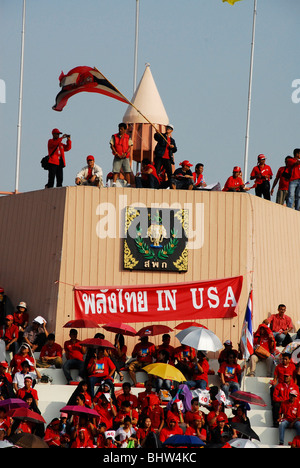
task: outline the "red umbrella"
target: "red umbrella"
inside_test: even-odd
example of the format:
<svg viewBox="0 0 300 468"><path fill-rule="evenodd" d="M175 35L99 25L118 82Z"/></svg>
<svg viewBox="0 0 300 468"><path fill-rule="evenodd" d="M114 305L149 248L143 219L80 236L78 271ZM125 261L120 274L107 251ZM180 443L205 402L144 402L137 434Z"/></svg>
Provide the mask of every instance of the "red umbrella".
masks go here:
<svg viewBox="0 0 300 468"><path fill-rule="evenodd" d="M89 338L79 342L81 343L78 343L83 346L94 348L102 347L105 348L115 348L113 344L107 340L98 338Z"/></svg>
<svg viewBox="0 0 300 468"><path fill-rule="evenodd" d="M135 334L138 336L151 336L158 335L166 333L173 331L171 328L165 325L151 325L142 328Z"/></svg>
<svg viewBox="0 0 300 468"><path fill-rule="evenodd" d="M81 415L91 417L101 418L100 417L99 413L95 410L94 409L83 406L72 405L68 405L62 408L61 408L60 412L64 412L70 414L77 415Z"/></svg>
<svg viewBox="0 0 300 468"><path fill-rule="evenodd" d="M23 407L22 408L18 408L13 410L8 413L8 415L14 419L17 419L25 421L29 421L35 423L47 423L44 419L40 414L33 411L27 408Z"/></svg>
<svg viewBox="0 0 300 468"><path fill-rule="evenodd" d="M196 322L192 322L193 321L189 322L183 322L179 324L174 329L183 330L192 326L201 327L207 329L205 326Z"/></svg>
<svg viewBox="0 0 300 468"><path fill-rule="evenodd" d="M63 327L66 328L99 328L99 325L90 319L84 318L80 319L76 319L68 321Z"/></svg>
<svg viewBox="0 0 300 468"><path fill-rule="evenodd" d="M252 404L265 407L267 406L263 399L257 395L250 392L237 391L230 394L230 398L234 399L235 400L246 402L250 404Z"/></svg>
<svg viewBox="0 0 300 468"><path fill-rule="evenodd" d="M110 323L103 325L102 326L103 329L110 332L121 334L129 336L135 336L137 332L136 331L133 327L129 326L129 325L118 322L114 323Z"/></svg>

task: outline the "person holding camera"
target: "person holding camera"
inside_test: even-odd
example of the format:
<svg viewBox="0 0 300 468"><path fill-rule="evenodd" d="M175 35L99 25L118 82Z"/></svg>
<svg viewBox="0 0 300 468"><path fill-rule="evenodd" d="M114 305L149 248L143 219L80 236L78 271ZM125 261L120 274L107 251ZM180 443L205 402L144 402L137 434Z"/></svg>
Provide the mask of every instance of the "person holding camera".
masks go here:
<svg viewBox="0 0 300 468"><path fill-rule="evenodd" d="M54 187L55 179L56 177L56 187L62 187L63 179L63 169L66 165L65 160L65 152L70 150L72 146L70 135L63 134L56 128L52 130L52 139L49 139L48 144L48 153L49 157L48 164L48 182L45 186L45 188L50 188ZM63 143L63 139L66 139L66 143Z"/></svg>

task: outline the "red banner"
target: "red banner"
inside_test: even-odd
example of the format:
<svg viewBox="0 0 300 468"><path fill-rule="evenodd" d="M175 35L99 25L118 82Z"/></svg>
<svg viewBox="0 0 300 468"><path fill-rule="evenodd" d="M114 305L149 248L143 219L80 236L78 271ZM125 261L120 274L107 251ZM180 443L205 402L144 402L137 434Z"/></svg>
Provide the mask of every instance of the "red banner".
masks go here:
<svg viewBox="0 0 300 468"><path fill-rule="evenodd" d="M98 323L121 322L125 323L148 322L163 322L179 320L192 320L218 318L229 318L237 315L236 311L242 287L243 276L202 282L178 283L159 285L127 287L74 287L75 301L75 318L90 318Z"/></svg>

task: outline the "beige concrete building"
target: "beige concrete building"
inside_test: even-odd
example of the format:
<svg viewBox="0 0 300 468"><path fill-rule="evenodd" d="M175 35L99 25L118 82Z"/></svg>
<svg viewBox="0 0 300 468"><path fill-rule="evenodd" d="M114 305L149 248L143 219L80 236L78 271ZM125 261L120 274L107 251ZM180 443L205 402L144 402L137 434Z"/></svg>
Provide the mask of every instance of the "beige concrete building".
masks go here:
<svg viewBox="0 0 300 468"><path fill-rule="evenodd" d="M68 337L69 330L63 328L63 324L74 317L74 285L98 287L163 284L210 280L243 275L243 283L238 315L230 319L209 319L200 321L219 336L221 340L231 339L235 347L239 341L250 287L253 284L253 300L254 328L271 313L275 313L279 303L286 303L288 315L292 317L296 331L299 327L299 314L300 292L298 275L300 255L297 243L297 235L300 230L300 217L298 212L245 193L232 193L201 191L158 190L122 188L66 187L58 189L44 190L8 196L0 198L0 214L2 221L0 236L1 253L0 284L16 306L20 300L28 302L30 318L40 315L46 317L48 330L55 332L57 341L62 344ZM123 241L119 235L123 228L125 207L139 204L149 207L167 207L181 206L189 209L189 236L188 271L184 273L161 271L131 271L123 269ZM79 330L79 337L83 339L94 335L98 329ZM127 338L126 342L130 351L138 338ZM173 344L179 346L174 330L171 334ZM159 335L150 339L157 345L162 341ZM137 330L148 323L131 323ZM172 329L179 321L167 323ZM106 332L105 337L113 341L113 336Z"/></svg>

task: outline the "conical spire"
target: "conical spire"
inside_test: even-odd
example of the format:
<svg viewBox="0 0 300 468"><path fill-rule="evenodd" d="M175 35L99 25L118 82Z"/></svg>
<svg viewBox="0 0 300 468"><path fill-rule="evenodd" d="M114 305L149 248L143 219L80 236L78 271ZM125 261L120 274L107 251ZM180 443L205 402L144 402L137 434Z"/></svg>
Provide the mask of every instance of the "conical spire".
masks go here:
<svg viewBox="0 0 300 468"><path fill-rule="evenodd" d="M151 123L155 124L166 125L169 123L169 119L159 94L150 69L150 65L146 63L146 68L139 84L131 101L134 105ZM129 105L127 110L123 118L123 122L130 124L135 123L148 123L136 109Z"/></svg>

